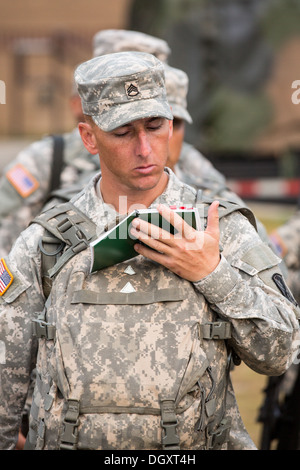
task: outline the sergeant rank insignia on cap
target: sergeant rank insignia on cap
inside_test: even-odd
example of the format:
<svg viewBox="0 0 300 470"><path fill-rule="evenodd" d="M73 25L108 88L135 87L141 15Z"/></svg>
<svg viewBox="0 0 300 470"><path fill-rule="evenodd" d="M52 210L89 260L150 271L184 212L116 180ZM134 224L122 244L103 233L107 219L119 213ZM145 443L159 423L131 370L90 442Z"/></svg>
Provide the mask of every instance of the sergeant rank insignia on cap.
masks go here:
<svg viewBox="0 0 300 470"><path fill-rule="evenodd" d="M140 92L139 90L136 82L132 83L133 82L128 83L128 81L125 85L125 87L126 93L128 98L137 96Z"/></svg>
<svg viewBox="0 0 300 470"><path fill-rule="evenodd" d="M34 192L39 186L38 182L22 164L17 164L11 168L6 174L8 180L22 197L25 198Z"/></svg>
<svg viewBox="0 0 300 470"><path fill-rule="evenodd" d="M12 283L14 278L13 279L13 275L10 272L3 258L2 258L0 262L0 296L2 296L7 290Z"/></svg>

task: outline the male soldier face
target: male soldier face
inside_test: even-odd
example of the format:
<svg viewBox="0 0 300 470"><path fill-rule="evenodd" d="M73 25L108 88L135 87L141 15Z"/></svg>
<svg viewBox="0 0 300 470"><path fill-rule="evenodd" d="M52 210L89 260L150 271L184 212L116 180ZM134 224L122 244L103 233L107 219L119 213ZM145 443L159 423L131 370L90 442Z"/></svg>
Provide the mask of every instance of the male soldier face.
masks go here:
<svg viewBox="0 0 300 470"><path fill-rule="evenodd" d="M92 131L88 150L92 153L99 153L100 157L102 177L106 184L109 183L111 190L115 190L118 194L128 194L128 192L151 190L160 184L164 169L169 153L169 140L172 134L172 122L164 118L146 118L133 121L110 132L105 132L95 125L83 124L80 125L83 140L86 145L85 133L82 126L89 126Z"/></svg>

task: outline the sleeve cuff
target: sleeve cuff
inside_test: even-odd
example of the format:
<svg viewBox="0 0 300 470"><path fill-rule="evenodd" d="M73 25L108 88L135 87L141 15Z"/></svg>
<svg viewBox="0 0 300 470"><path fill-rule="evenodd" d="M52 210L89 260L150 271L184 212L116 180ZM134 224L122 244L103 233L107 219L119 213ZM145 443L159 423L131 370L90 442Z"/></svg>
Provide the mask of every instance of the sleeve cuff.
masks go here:
<svg viewBox="0 0 300 470"><path fill-rule="evenodd" d="M238 275L225 258L222 254L221 257L220 262L214 271L204 278L198 281L193 283L196 289L206 298L208 302L212 304L216 304L224 300L234 288L238 281Z"/></svg>

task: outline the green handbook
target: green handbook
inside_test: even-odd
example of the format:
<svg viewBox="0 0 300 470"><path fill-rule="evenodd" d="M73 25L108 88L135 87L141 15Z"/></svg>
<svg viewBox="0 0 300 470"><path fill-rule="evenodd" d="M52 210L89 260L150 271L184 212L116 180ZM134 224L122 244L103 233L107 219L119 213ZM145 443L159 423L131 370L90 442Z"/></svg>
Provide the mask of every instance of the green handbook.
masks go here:
<svg viewBox="0 0 300 470"><path fill-rule="evenodd" d="M130 259L138 255L133 246L137 243L137 239L130 234L131 223L134 218L138 217L165 230L170 234L176 234L177 230L165 219L159 213L156 209L143 209L134 211L128 215L119 223L111 229L105 232L97 239L90 244L92 258L91 265L91 273ZM200 230L200 218L197 208L184 208L186 207L174 208L170 208L182 217L184 221L197 230Z"/></svg>

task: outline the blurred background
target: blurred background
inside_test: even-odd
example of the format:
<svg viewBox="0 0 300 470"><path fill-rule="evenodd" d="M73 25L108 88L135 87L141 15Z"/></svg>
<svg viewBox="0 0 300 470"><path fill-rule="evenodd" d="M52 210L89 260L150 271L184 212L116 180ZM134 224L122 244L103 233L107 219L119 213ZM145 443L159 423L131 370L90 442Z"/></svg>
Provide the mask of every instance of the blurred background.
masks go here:
<svg viewBox="0 0 300 470"><path fill-rule="evenodd" d="M0 163L1 169L26 144L46 134L71 131L74 126L74 119L69 106L73 70L81 62L92 57L92 38L100 29L117 28L137 30L166 39L171 49L170 65L183 69L189 76L190 82L188 106L194 124L186 127L186 141L198 148L227 178L230 187L248 202L269 231L286 221L295 210L300 190L300 0L150 0L40 0L0 0ZM260 429L257 419L265 378L241 366L232 372L243 417L253 439L258 444Z"/></svg>

